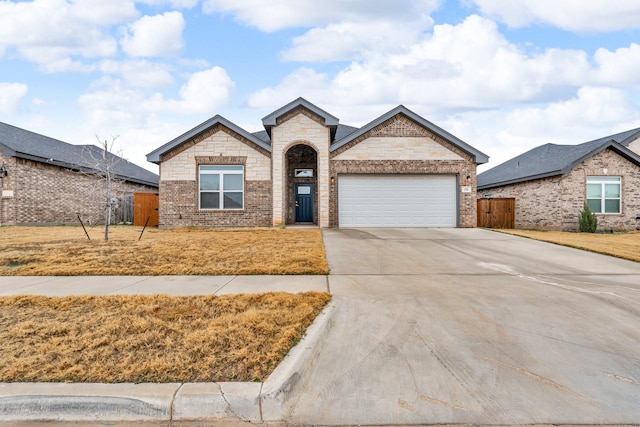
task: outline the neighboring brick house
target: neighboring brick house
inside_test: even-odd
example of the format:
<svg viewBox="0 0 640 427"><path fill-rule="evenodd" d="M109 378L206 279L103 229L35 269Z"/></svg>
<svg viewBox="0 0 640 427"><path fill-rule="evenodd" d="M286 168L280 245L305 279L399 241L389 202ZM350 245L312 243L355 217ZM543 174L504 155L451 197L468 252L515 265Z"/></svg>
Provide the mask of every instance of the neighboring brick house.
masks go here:
<svg viewBox="0 0 640 427"><path fill-rule="evenodd" d="M476 223L476 166L489 160L487 156L401 105L361 128L342 125L337 118L300 97L262 119L264 131L250 133L218 115L146 155L149 161L160 165L160 227L194 226L266 226L301 223L314 224L324 227L474 227Z"/></svg>
<svg viewBox="0 0 640 427"><path fill-rule="evenodd" d="M635 229L640 223L640 135L640 128L577 145L564 145L548 144L538 147L478 175L478 197L503 198L516 198L515 223L516 228L556 230L577 230L579 214L586 202L597 215L599 229Z"/></svg>
<svg viewBox="0 0 640 427"><path fill-rule="evenodd" d="M104 223L107 198L100 178L95 175L96 171L92 168L104 153L100 147L89 145L80 146L70 144L0 122L0 225L78 224L78 213L86 221ZM125 198L129 200L134 192L158 192L158 175L118 157L114 156L117 197L121 200ZM114 209L113 222L122 220L122 206Z"/></svg>

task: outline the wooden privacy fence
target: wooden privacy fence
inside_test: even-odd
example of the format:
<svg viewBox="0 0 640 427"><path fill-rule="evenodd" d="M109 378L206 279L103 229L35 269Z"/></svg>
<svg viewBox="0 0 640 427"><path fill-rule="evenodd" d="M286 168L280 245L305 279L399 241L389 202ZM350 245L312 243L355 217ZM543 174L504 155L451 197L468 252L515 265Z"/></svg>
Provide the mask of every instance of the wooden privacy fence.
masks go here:
<svg viewBox="0 0 640 427"><path fill-rule="evenodd" d="M144 226L148 218L150 217L149 222L146 226L157 226L159 219L159 198L158 194L150 193L134 193L134 225L139 226Z"/></svg>
<svg viewBox="0 0 640 427"><path fill-rule="evenodd" d="M486 228L509 229L515 228L515 198L497 198L495 199L490 198L486 199L478 199L477 204L477 226Z"/></svg>

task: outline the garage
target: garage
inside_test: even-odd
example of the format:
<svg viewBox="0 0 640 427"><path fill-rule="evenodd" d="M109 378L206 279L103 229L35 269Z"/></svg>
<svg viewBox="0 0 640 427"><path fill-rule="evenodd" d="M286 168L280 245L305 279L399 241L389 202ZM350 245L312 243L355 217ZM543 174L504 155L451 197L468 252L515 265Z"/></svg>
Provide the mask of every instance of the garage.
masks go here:
<svg viewBox="0 0 640 427"><path fill-rule="evenodd" d="M456 177L452 175L340 175L338 182L338 199L339 227L457 227L457 206Z"/></svg>

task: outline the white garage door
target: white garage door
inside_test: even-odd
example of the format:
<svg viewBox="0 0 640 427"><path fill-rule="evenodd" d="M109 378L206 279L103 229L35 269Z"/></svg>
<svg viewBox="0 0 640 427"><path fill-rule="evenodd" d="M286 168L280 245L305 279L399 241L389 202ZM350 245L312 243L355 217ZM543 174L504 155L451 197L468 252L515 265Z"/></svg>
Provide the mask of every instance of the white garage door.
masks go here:
<svg viewBox="0 0 640 427"><path fill-rule="evenodd" d="M338 188L339 196L339 227L455 227L457 223L457 213L456 182L455 176L445 175L340 175Z"/></svg>

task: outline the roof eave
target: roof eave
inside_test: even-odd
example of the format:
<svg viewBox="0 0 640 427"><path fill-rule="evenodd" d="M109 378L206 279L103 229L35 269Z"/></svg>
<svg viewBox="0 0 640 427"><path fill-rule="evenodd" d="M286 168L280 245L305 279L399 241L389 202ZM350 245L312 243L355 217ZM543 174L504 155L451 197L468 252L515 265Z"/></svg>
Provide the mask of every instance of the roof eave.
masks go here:
<svg viewBox="0 0 640 427"><path fill-rule="evenodd" d="M53 159L50 159L14 151L11 157L14 157L39 163L45 164L83 173L95 175L99 175L101 172L95 169L89 167ZM133 177L117 174L114 177L119 180L156 187L159 187L159 183L141 178Z"/></svg>
<svg viewBox="0 0 640 427"><path fill-rule="evenodd" d="M131 177L128 177L120 175L116 175L115 178L118 180L124 181L132 183L139 184L156 188L159 188L159 182L149 181L144 179Z"/></svg>
<svg viewBox="0 0 640 427"><path fill-rule="evenodd" d="M620 143L616 142L615 140L611 139L596 148L573 162L564 169L570 170L584 161L607 149L613 149L626 158L639 166L640 166L640 156L635 153Z"/></svg>
<svg viewBox="0 0 640 427"><path fill-rule="evenodd" d="M172 149L177 147L209 128L215 126L216 124L220 124L239 134L250 141L268 152L271 152L271 147L263 141L253 135L230 121L219 115L217 115L195 127L151 152L146 155L148 161L159 165L161 161L161 156Z"/></svg>
<svg viewBox="0 0 640 427"><path fill-rule="evenodd" d="M12 157L16 155L16 151L10 147L0 142L0 151L2 151L3 155L7 157Z"/></svg>
<svg viewBox="0 0 640 427"><path fill-rule="evenodd" d="M262 120L263 125L268 133L270 128L277 124L277 119L288 112L300 106L305 108L324 119L325 126L330 127L338 127L339 119L308 101L304 98L300 97L266 116Z"/></svg>
<svg viewBox="0 0 640 427"><path fill-rule="evenodd" d="M564 169L534 175L502 181L498 181L490 184L480 185L477 186L477 190L482 190L510 185L516 184L518 183L536 180L546 178L562 175L564 175L568 172Z"/></svg>
<svg viewBox="0 0 640 427"><path fill-rule="evenodd" d="M638 129L638 130L623 140L618 143L622 145L622 146L627 147L630 143L639 138L640 138L640 129Z"/></svg>
<svg viewBox="0 0 640 427"><path fill-rule="evenodd" d="M398 114L402 114L412 120L442 137L451 143L469 154L473 155L476 164L483 164L489 162L489 157L453 135L436 125L410 110L403 105L399 105L393 109L357 130L344 137L340 140L335 142L330 148L331 152L335 151L357 138L363 135L390 118Z"/></svg>

